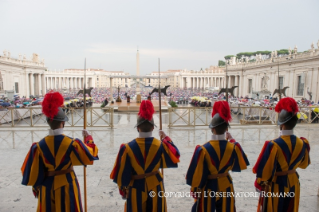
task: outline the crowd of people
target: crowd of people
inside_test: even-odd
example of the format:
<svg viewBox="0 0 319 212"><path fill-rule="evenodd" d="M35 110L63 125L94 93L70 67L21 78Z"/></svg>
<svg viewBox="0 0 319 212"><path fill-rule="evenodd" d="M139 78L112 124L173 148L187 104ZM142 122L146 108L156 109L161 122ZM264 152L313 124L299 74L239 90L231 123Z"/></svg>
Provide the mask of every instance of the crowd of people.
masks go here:
<svg viewBox="0 0 319 212"><path fill-rule="evenodd" d="M209 92L199 89L189 89L173 88L169 87L167 90L167 95L166 100L170 102L173 101L178 104L190 105L197 107L211 107L213 101L223 100L227 99L224 93L219 95L217 92ZM112 103L111 98L113 95L113 101L119 97L123 100L125 100L129 97L134 100L137 93L135 88L126 88L114 89L111 95L111 88L94 88L91 92L92 102L106 106L108 103ZM278 97L272 97L271 94L267 96L261 96L257 95L256 98L242 97L228 95L230 105L261 106L275 106L278 101ZM9 107L22 108L35 105L40 105L44 97L39 97L31 96L28 98L24 96L22 97L15 95L13 99L4 98L0 98L0 109ZM82 98L84 94L77 95L78 90L70 90L66 92L62 90L55 90L62 94L65 100ZM153 88L141 88L139 92L141 95L142 99L148 99ZM298 105L303 106L319 105L319 101L317 104L315 102L302 98L301 100L297 101ZM152 100L158 100L158 93L154 93L150 96Z"/></svg>

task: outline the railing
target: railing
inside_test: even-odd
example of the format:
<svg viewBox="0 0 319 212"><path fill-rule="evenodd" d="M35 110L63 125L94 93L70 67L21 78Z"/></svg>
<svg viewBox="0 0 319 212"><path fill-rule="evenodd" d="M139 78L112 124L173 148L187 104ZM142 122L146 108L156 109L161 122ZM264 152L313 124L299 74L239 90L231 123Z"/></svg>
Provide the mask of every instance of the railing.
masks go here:
<svg viewBox="0 0 319 212"><path fill-rule="evenodd" d="M42 107L30 107L28 108L9 108L5 111L0 111L0 127L44 127L48 126L47 123L46 118L42 112ZM108 127L113 128L113 117L114 109L111 107L106 107L102 108L98 107L86 107L87 119L87 127ZM83 127L83 108L65 108L65 112L69 119L65 124L65 126L76 127Z"/></svg>
<svg viewBox="0 0 319 212"><path fill-rule="evenodd" d="M206 108L202 107L179 107L175 108L168 108L169 116L169 121L168 128L175 127L208 126L211 120L211 114L212 110L210 107ZM265 107L253 107L239 106L237 107L231 107L232 121L229 123L232 125L246 125L250 124L259 125L277 125L278 115L273 108ZM316 108L312 107L300 107L300 116L299 123L307 123L307 124L319 122L319 113L312 111Z"/></svg>
<svg viewBox="0 0 319 212"><path fill-rule="evenodd" d="M168 121L165 117L167 117L164 113L164 122L168 123L168 127L185 127L208 126L211 120L212 107L203 108L205 107L178 107L176 108L168 107ZM0 127L48 127L46 117L42 114L41 107L29 107L27 108L9 108L4 111L0 111ZM233 125L247 125L251 124L256 125L277 125L278 114L274 110L274 108L260 107L255 107L237 106L235 107L231 107L232 120L230 124ZM118 123L123 114L120 113L114 114L114 107L106 107L102 108L98 107L87 107L87 127L105 127L114 128L114 123ZM311 107L300 107L299 122L308 124L319 123L319 108ZM69 121L65 122L65 126L74 127L83 127L83 108L65 108L65 112L69 119Z"/></svg>
<svg viewBox="0 0 319 212"><path fill-rule="evenodd" d="M227 65L227 69L230 70L238 69L244 67L250 67L263 64L270 64L272 63L277 64L278 62L281 63L287 63L287 57L290 57L297 60L298 59L302 59L319 55L319 51L317 50L315 50L315 52L308 51L306 52L296 54L292 53L291 55L285 55L281 57L271 58L267 58L266 60L250 62L248 63L239 63L231 65Z"/></svg>
<svg viewBox="0 0 319 212"><path fill-rule="evenodd" d="M42 61L36 62L31 61L33 60L20 59L14 58L10 56L11 57L8 57L0 56L0 61L8 62L13 63L27 65L36 66L45 67L44 61L43 63Z"/></svg>

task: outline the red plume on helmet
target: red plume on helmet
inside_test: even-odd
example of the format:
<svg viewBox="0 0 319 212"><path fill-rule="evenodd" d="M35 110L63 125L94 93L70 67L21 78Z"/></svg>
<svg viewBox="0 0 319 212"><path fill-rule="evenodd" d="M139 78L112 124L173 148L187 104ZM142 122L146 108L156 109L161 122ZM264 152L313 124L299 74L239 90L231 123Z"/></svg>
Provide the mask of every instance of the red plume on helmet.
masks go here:
<svg viewBox="0 0 319 212"><path fill-rule="evenodd" d="M296 113L300 111L299 110L298 106L296 102L293 98L289 97L284 97L286 98L282 98L277 104L275 108L275 111L279 113L284 109L285 110L288 112L296 114Z"/></svg>
<svg viewBox="0 0 319 212"><path fill-rule="evenodd" d="M220 117L226 121L226 122L230 122L232 119L229 105L227 101L219 101L215 102L213 106L212 117L214 117L214 115L218 113Z"/></svg>
<svg viewBox="0 0 319 212"><path fill-rule="evenodd" d="M150 121L151 119L152 121L152 117L155 111L154 112L154 108L152 102L148 100L144 100L141 102L140 109L138 115L143 118Z"/></svg>
<svg viewBox="0 0 319 212"><path fill-rule="evenodd" d="M63 97L59 92L55 92L51 91L50 92L46 94L42 103L42 110L43 114L52 120L55 115L57 115L58 111L58 108L62 106L64 101Z"/></svg>

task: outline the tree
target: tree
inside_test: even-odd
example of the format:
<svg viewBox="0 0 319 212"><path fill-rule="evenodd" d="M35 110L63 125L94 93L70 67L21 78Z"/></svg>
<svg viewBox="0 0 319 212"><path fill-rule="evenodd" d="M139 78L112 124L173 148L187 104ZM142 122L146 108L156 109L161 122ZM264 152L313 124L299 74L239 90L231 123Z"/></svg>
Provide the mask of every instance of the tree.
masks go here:
<svg viewBox="0 0 319 212"><path fill-rule="evenodd" d="M280 56L289 55L289 50L287 49L282 49L277 51L277 55Z"/></svg>
<svg viewBox="0 0 319 212"><path fill-rule="evenodd" d="M225 61L221 60L218 61L218 66L225 66Z"/></svg>
<svg viewBox="0 0 319 212"><path fill-rule="evenodd" d="M231 57L236 57L233 55L226 55L224 58L227 60L231 59Z"/></svg>

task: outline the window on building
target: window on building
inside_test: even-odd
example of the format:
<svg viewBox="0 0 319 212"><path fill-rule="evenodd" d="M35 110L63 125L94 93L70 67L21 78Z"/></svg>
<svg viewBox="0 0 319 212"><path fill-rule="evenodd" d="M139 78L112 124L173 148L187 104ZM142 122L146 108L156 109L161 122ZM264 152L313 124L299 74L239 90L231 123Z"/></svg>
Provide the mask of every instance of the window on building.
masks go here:
<svg viewBox="0 0 319 212"><path fill-rule="evenodd" d="M15 93L19 93L19 89L18 82L15 82Z"/></svg>
<svg viewBox="0 0 319 212"><path fill-rule="evenodd" d="M248 79L248 93L251 93L252 91L252 79Z"/></svg>
<svg viewBox="0 0 319 212"><path fill-rule="evenodd" d="M279 86L281 90L283 87L283 77L279 77Z"/></svg>
<svg viewBox="0 0 319 212"><path fill-rule="evenodd" d="M303 96L304 90L304 83L302 77L303 76L298 76L298 80L297 91L297 95L299 96Z"/></svg>

